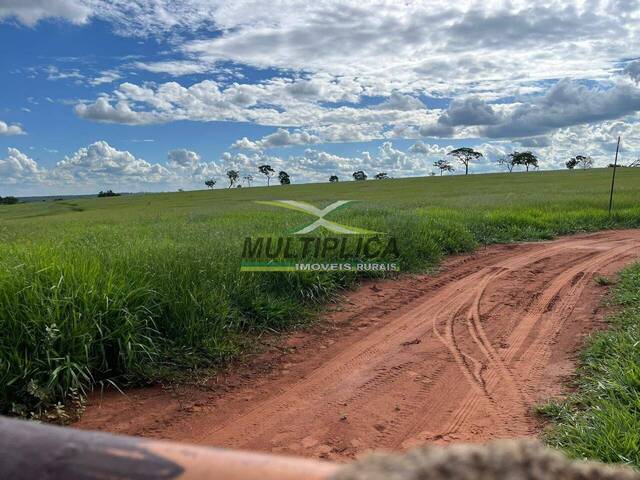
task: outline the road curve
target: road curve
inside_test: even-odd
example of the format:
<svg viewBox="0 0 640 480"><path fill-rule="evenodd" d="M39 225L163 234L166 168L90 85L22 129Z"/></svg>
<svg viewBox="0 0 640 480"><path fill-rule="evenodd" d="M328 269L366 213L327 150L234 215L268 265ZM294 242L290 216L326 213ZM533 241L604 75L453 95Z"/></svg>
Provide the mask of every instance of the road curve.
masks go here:
<svg viewBox="0 0 640 480"><path fill-rule="evenodd" d="M137 390L126 397L115 393L94 397L79 427L97 429L235 448L335 459L351 458L369 449L398 450L428 442L474 441L536 435L540 424L531 414L531 405L564 392L567 378L573 373L573 359L586 334L602 326L602 297L607 290L593 281L596 275L612 276L625 265L640 258L640 231L628 230L566 237L554 241L492 246L473 254L447 260L438 274L369 283L334 306L326 321L312 330L292 336L230 372L197 387Z"/></svg>

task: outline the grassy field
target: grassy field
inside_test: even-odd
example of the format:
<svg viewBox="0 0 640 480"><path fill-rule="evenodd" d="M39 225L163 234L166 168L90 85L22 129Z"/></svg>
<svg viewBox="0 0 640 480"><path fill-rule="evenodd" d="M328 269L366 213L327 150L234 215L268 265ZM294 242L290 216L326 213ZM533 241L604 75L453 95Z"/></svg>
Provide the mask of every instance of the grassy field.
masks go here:
<svg viewBox="0 0 640 480"><path fill-rule="evenodd" d="M304 200L319 206L343 199L361 201L330 215L330 220L391 234L398 239L402 271L428 270L445 255L472 250L482 244L548 238L565 233L611 228L640 226L640 169L619 170L614 215L607 214L611 170L517 173L423 178L142 195L129 197L44 202L0 207L0 393L0 413L29 414L79 395L98 384L112 382L123 385L167 378L176 372L216 365L239 353L257 332L290 328L307 321L328 296L356 280L353 273L239 273L243 240L247 235L268 234L279 235L312 222L308 215L254 203L258 200L283 199Z"/></svg>
<svg viewBox="0 0 640 480"><path fill-rule="evenodd" d="M583 355L578 380L578 391L563 403L552 402L541 407L540 411L554 420L554 425L547 435L547 440L551 445L563 449L574 458L588 458L614 463L624 463L640 468L640 264L636 264L623 272L618 285L613 290L612 303L622 309L612 319L612 328L593 336Z"/></svg>

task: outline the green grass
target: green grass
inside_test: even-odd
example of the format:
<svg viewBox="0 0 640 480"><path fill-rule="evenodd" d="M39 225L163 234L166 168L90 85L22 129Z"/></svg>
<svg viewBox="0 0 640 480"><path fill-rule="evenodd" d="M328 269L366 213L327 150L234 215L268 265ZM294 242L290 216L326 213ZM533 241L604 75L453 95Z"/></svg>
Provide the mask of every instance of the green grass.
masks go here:
<svg viewBox="0 0 640 480"><path fill-rule="evenodd" d="M297 212L256 204L256 200L291 199L308 201L318 206L342 199L361 201L329 215L330 220L390 234L397 237L403 271L424 271L436 265L446 255L473 250L483 244L549 238L561 234L610 228L640 227L640 168L619 171L614 215L607 215L610 170L477 175L226 190L188 192L0 206L0 407L0 412L28 412L42 409L107 381L123 385L164 379L180 371L215 366L236 355L260 332L285 330L305 323L333 293L357 280L351 273L239 273L243 239L250 235L279 235L308 224L312 218Z"/></svg>
<svg viewBox="0 0 640 480"><path fill-rule="evenodd" d="M552 401L539 408L540 412L551 418L553 423L546 436L548 443L567 452L571 457L595 459L613 463L624 463L640 468L640 263L623 271L620 281L613 291L612 302L621 309L612 319L611 329L593 335L587 348L583 351L576 393L561 402Z"/></svg>

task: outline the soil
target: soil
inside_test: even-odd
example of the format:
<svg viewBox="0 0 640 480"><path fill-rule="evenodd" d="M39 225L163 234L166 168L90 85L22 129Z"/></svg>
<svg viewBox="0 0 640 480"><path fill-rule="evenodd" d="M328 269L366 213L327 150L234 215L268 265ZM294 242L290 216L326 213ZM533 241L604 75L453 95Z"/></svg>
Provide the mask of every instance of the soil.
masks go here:
<svg viewBox="0 0 640 480"><path fill-rule="evenodd" d="M304 331L264 338L261 351L229 366L224 372L199 384L166 388L159 386L127 391L126 396L116 391L93 395L84 416L75 427L224 447L345 461L370 450L402 450L425 443L483 442L494 438L536 437L543 425L531 407L569 391L577 353L588 334L605 327L603 300L607 287L596 284L595 275L613 277L623 266L640 258L640 231L628 230L569 236L554 241L498 245L444 261L438 273L367 282L329 307L322 320Z"/></svg>

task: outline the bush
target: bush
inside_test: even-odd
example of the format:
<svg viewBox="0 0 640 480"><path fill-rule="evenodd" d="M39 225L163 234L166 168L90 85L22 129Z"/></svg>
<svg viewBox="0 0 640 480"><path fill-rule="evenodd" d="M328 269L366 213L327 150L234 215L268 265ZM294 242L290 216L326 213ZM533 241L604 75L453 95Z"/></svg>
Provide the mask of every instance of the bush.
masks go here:
<svg viewBox="0 0 640 480"><path fill-rule="evenodd" d="M16 204L18 203L18 199L16 197L12 196L8 196L6 197L0 197L0 205L4 204L5 205L11 205Z"/></svg>
<svg viewBox="0 0 640 480"><path fill-rule="evenodd" d="M109 190L105 191L100 191L98 195L99 198L108 197L116 197L121 195L121 194L113 192L112 190Z"/></svg>

